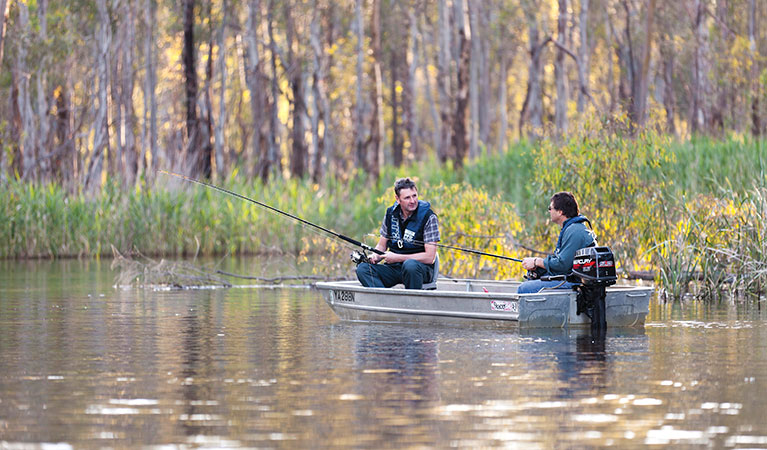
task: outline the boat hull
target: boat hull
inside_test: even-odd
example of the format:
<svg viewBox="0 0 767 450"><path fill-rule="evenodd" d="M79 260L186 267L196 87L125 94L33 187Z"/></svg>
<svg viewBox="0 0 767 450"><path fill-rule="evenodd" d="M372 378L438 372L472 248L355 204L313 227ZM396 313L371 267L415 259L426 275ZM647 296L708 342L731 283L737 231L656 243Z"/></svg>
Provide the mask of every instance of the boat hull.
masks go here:
<svg viewBox="0 0 767 450"><path fill-rule="evenodd" d="M341 319L355 321L438 323L469 323L492 324L498 326L545 327L587 326L591 324L588 316L576 314L576 291L560 289L543 291L535 294L516 294L517 282L474 280L441 280L437 284L437 290L407 290L399 286L391 288L365 288L356 281L323 282L316 285L331 308ZM643 327L649 308L649 300L653 290L649 287L613 286L607 289L606 314L608 327Z"/></svg>

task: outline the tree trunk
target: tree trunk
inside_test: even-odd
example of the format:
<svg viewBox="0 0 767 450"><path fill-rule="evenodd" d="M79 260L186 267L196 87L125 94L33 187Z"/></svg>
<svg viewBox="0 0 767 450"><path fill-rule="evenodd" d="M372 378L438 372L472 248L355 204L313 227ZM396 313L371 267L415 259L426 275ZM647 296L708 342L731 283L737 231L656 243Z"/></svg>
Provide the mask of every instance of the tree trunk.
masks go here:
<svg viewBox="0 0 767 450"><path fill-rule="evenodd" d="M480 113L479 103L480 89L480 68L482 64L482 45L480 35L477 31L479 30L479 17L481 16L482 6L481 2L466 0L469 2L469 21L471 30L476 32L472 35L469 68L469 109L470 113L469 126L469 158L472 159L477 157L479 153L479 135ZM489 105L485 105L481 110L486 111Z"/></svg>
<svg viewBox="0 0 767 450"><path fill-rule="evenodd" d="M143 147L143 151L144 157L140 160L146 170L146 151L149 150L150 159L153 168L159 167L157 141L158 137L157 124L157 110L156 87L157 83L156 64L156 54L154 42L155 38L156 5L155 0L145 0L144 15L146 34L144 42L145 64L144 109L144 131L145 141ZM144 171L148 179L155 171Z"/></svg>
<svg viewBox="0 0 767 450"><path fill-rule="evenodd" d="M332 138L332 133L328 131L331 123L330 110L326 88L326 76L328 68L328 59L320 40L320 28L317 2L315 1L313 16L312 20L310 41L313 52L313 79L312 86L315 110L312 126L313 137L312 142L314 148L312 170L312 178L315 183L320 183L325 175L327 163L328 148L332 149L332 145L326 146ZM319 125L321 119L323 126L323 135L320 137ZM332 27L332 20L327 24Z"/></svg>
<svg viewBox="0 0 767 450"><path fill-rule="evenodd" d="M127 48L124 54L123 67L123 76L124 114L125 124L124 129L127 130L125 142L126 156L126 171L125 178L128 186L134 186L138 172L138 165L139 155L136 143L135 135L136 131L136 117L134 109L133 101L135 85L134 58L136 36L136 26L133 8L128 5L127 12Z"/></svg>
<svg viewBox="0 0 767 450"><path fill-rule="evenodd" d="M369 130L371 134L365 144L367 156L369 160L368 169L368 174L377 180L384 161L383 154L383 138L384 134L383 111L383 84L381 70L381 61L382 57L381 42L380 7L380 0L373 0L371 15L371 39L372 61L370 77L374 84L371 94L371 110Z"/></svg>
<svg viewBox="0 0 767 450"><path fill-rule="evenodd" d="M634 88L637 75L633 46L633 38L631 28L632 23L631 19L632 15L629 4L627 0L623 0L622 4L626 15L625 24L625 37L623 41L617 38L616 52L618 57L620 69L618 91L618 102L630 115L633 108L634 96Z"/></svg>
<svg viewBox="0 0 767 450"><path fill-rule="evenodd" d="M419 51L418 40L419 36L417 19L411 8L408 12L409 33L408 38L408 74L404 91L403 100L403 119L404 127L407 131L408 137L410 143L409 150L410 154L418 161L422 158L419 132L420 134L417 107L417 92L418 92L416 76L417 70L419 63Z"/></svg>
<svg viewBox="0 0 767 450"><path fill-rule="evenodd" d="M758 137L762 135L761 117L759 105L760 96L759 69L759 53L757 49L757 22L756 0L749 0L748 28L751 71L751 91L750 95L751 99L751 132L754 137Z"/></svg>
<svg viewBox="0 0 767 450"><path fill-rule="evenodd" d="M227 0L223 0L222 7L222 20L218 38L218 75L220 80L219 103L219 116L215 128L215 152L216 170L218 175L222 180L225 176L226 171L225 154L225 142L224 131L227 120L226 99L226 91L227 73L226 56L227 52L226 45L226 28L228 17L228 4Z"/></svg>
<svg viewBox="0 0 767 450"><path fill-rule="evenodd" d="M306 173L307 146L305 140L305 130L304 119L307 113L304 85L304 74L302 62L295 52L294 47L296 30L293 15L291 2L286 2L284 11L286 24L287 65L288 71L287 76L293 97L292 106L292 125L291 136L292 144L291 149L290 168L291 176L302 179Z"/></svg>
<svg viewBox="0 0 767 450"><path fill-rule="evenodd" d="M727 65L720 62L716 64L715 78L721 82L715 84L716 94L716 99L712 106L711 115L712 130L721 136L725 130L725 113L727 109L727 103L730 92L732 88L730 83L725 81L729 79L728 74L730 69ZM731 34L727 25L728 19L728 9L729 5L727 0L719 0L716 5L717 31L715 45L714 55L727 55L732 44ZM717 57L720 61L722 57Z"/></svg>
<svg viewBox="0 0 767 450"><path fill-rule="evenodd" d="M568 82L565 64L565 53L562 48L558 48L556 54L554 66L556 85L555 122L557 133L560 137L566 135L568 130L567 105L569 101L569 95ZM567 21L568 23L568 0L558 0L559 10L557 25L557 38L561 46L567 47L568 45Z"/></svg>
<svg viewBox="0 0 767 450"><path fill-rule="evenodd" d="M18 46L16 58L16 77L18 84L17 104L18 108L18 136L20 140L19 150L21 158L21 177L26 180L33 180L37 178L36 171L38 155L36 145L37 137L34 122L30 90L30 76L27 64L27 44L21 40ZM29 12L26 2L19 2L19 15L18 19L20 34L27 41L31 40L31 33L29 21Z"/></svg>
<svg viewBox="0 0 767 450"><path fill-rule="evenodd" d="M56 90L56 110L54 132L55 145L51 160L52 173L56 179L60 181L63 186L68 186L73 179L75 168L74 162L76 159L74 139L70 121L72 107L69 92L69 83L65 83L65 85Z"/></svg>
<svg viewBox="0 0 767 450"><path fill-rule="evenodd" d="M208 34L209 38L207 43L208 53L207 59L205 65L205 80L202 91L202 97L198 98L199 118L200 123L199 132L199 149L196 159L196 166L195 173L199 174L202 178L208 179L212 176L213 150L213 121L212 117L213 111L212 102L213 64L214 31L213 27L212 6L213 0L205 0L204 4L206 8L205 14L209 27Z"/></svg>
<svg viewBox="0 0 767 450"><path fill-rule="evenodd" d="M467 112L469 101L469 76L471 52L471 43L472 39L468 8L464 0L455 0L455 10L456 24L458 28L459 50L459 56L457 72L456 107L451 141L455 151L455 167L462 167L467 154L468 147Z"/></svg>
<svg viewBox="0 0 767 450"><path fill-rule="evenodd" d="M92 150L84 185L87 192L94 193L100 189L104 155L109 149L109 135L108 100L107 91L109 83L109 51L112 39L111 22L107 9L106 0L99 0L96 2L98 13L98 24L95 38L96 48L96 65L98 88L97 93L98 103L93 124L94 146Z"/></svg>
<svg viewBox="0 0 767 450"><path fill-rule="evenodd" d="M403 162L403 145L401 137L399 116L400 118L400 108L397 91L398 71L398 61L401 58L396 49L392 49L390 56L391 85L390 88L392 115L392 156L394 167L400 167Z"/></svg>
<svg viewBox="0 0 767 450"><path fill-rule="evenodd" d="M709 88L707 77L710 71L710 67L708 57L708 27L706 23L706 9L705 0L694 0L693 15L693 31L695 38L695 42L692 81L692 96L690 112L690 130L693 135L705 130L709 118L706 104L709 93Z"/></svg>
<svg viewBox="0 0 767 450"><path fill-rule="evenodd" d="M138 169L138 157L135 139L136 125L136 119L133 104L133 98L135 82L134 66L135 36L135 26L134 11L129 2L124 1L119 4L118 11L122 19L119 23L119 51L117 57L119 70L114 73L114 84L118 85L115 112L115 122L117 129L121 130L117 136L118 147L121 149L120 176L126 188L134 185Z"/></svg>
<svg viewBox="0 0 767 450"><path fill-rule="evenodd" d="M440 162L444 163L449 158L454 158L454 147L451 147L450 139L452 130L452 120L453 115L451 109L453 98L451 78L451 50L450 15L446 0L438 0L438 34L439 38L438 43L438 65L437 84L439 96L440 128L441 133L439 143L436 148L437 155Z"/></svg>
<svg viewBox="0 0 767 450"><path fill-rule="evenodd" d="M6 28L7 21L10 9L10 5L12 0L0 0L0 68L2 65L4 51Z"/></svg>
<svg viewBox="0 0 767 450"><path fill-rule="evenodd" d="M673 86L673 79L675 60L675 53L671 47L673 44L671 39L664 39L660 49L663 62L663 79L664 85L663 98L663 102L666 115L666 132L672 135L676 134L675 118L676 114L676 107L675 92Z"/></svg>
<svg viewBox="0 0 767 450"><path fill-rule="evenodd" d="M246 80L250 96L250 106L254 132L251 151L247 153L247 173L251 176L259 176L263 181L267 181L270 165L268 150L269 146L265 135L264 128L266 107L264 93L266 88L262 68L262 61L258 43L258 28L260 23L261 0L249 0L248 5L248 13L246 21L245 33L247 44Z"/></svg>
<svg viewBox="0 0 767 450"><path fill-rule="evenodd" d="M581 6L579 22L580 42L578 56L579 62L578 66L579 74L579 79L586 83L586 88L589 89L588 85L590 73L590 53L588 29L589 0L581 0ZM583 91L579 89L577 100L577 113L583 113L586 107L587 97Z"/></svg>
<svg viewBox="0 0 767 450"><path fill-rule="evenodd" d="M421 59L423 66L421 70L424 75L426 100L429 106L429 110L432 120L433 125L432 132L432 143L435 154L439 159L442 159L441 141L442 135L442 124L437 103L434 98L431 80L429 73L429 67L430 67L427 49L427 44L425 40L427 36L431 36L432 33L420 33L422 45L420 47L421 55Z"/></svg>
<svg viewBox="0 0 767 450"><path fill-rule="evenodd" d="M50 135L51 127L49 119L49 104L47 96L47 69L51 56L46 54L40 59L38 68L35 72L36 88L36 118L35 145L37 153L37 165L38 177L42 180L47 180L50 175L50 155L51 144ZM48 0L39 0L37 4L37 12L39 36L40 42L47 43L48 39L47 26L47 18Z"/></svg>
<svg viewBox="0 0 767 450"><path fill-rule="evenodd" d="M612 19L606 7L604 10L605 22L605 35L607 54L607 68L606 81L608 96L607 112L611 115L614 113L618 103L618 94L615 81L615 66L613 62L612 51L611 49L615 48L617 53L618 46L613 44L614 30L612 24Z"/></svg>
<svg viewBox="0 0 767 450"><path fill-rule="evenodd" d="M110 105L111 117L110 124L113 128L114 144L113 150L107 153L107 167L106 172L111 176L115 174L122 174L124 153L124 142L123 138L125 134L123 130L122 103L123 97L121 93L122 84L121 83L122 73L121 68L123 47L125 42L124 36L125 32L124 22L121 20L115 24L110 59L110 87L108 92ZM121 10L122 0L114 0L110 2L113 8L116 17L122 17L123 11Z"/></svg>
<svg viewBox="0 0 767 450"><path fill-rule="evenodd" d="M527 13L528 25L529 45L530 61L528 69L528 75L527 92L520 115L519 129L521 134L523 130L527 130L528 139L535 141L540 139L543 129L542 112L542 91L540 78L542 71L541 57L546 45L547 41L539 42L539 32L536 14Z"/></svg>
<svg viewBox="0 0 767 450"><path fill-rule="evenodd" d="M642 59L640 71L637 77L634 78L634 86L632 98L633 106L631 113L632 122L640 127L643 126L646 118L646 110L649 82L649 72L650 60L652 49L652 38L656 0L649 0L646 15L645 38L642 51Z"/></svg>
<svg viewBox="0 0 767 450"><path fill-rule="evenodd" d="M274 21L273 14L275 6L273 0L269 2L267 17L267 29L269 41L271 57L270 61L271 67L271 98L269 106L270 115L269 128L269 165L266 170L273 166L272 170L278 173L282 172L281 150L279 142L280 135L278 109L279 89L277 71L277 46L274 34Z"/></svg>
<svg viewBox="0 0 767 450"><path fill-rule="evenodd" d="M490 140L491 126L494 119L493 115L495 106L491 93L493 84L491 77L490 51L491 43L489 22L495 23L495 19L491 19L490 14L496 14L496 12L490 8L491 4L487 5L483 2L479 2L472 0L473 4L478 5L478 27L472 26L472 36L474 40L478 40L480 44L478 47L480 53L478 71L479 86L478 95L478 118L479 140L484 147L489 147Z"/></svg>
<svg viewBox="0 0 767 450"><path fill-rule="evenodd" d="M196 70L196 47L194 33L194 27L195 17L194 12L195 0L184 0L183 7L183 34L184 38L183 41L182 58L184 69L186 101L186 130L187 146L189 150L187 157L194 161L202 149L199 148L200 136L200 126L197 114L197 104L198 84ZM189 168L191 176L198 176L196 163Z"/></svg>
<svg viewBox="0 0 767 450"><path fill-rule="evenodd" d="M26 70L23 64L23 59L19 57L20 49L16 56L11 73L10 107L11 111L11 127L10 132L11 156L12 160L9 167L11 173L18 173L23 176L23 170L21 162L23 158L22 153L22 141L21 137L23 133L23 121L21 113L21 91L23 87L24 77Z"/></svg>
<svg viewBox="0 0 767 450"><path fill-rule="evenodd" d="M507 146L508 122L508 108L507 104L508 98L508 90L507 83L509 54L505 51L501 50L500 55L499 104L499 115L498 148L498 153L503 154L506 150Z"/></svg>
<svg viewBox="0 0 767 450"><path fill-rule="evenodd" d="M366 126L367 104L367 99L363 96L364 86L364 55L365 57L363 9L364 0L356 0L354 28L356 33L356 99L353 130L354 136L354 146L357 166L366 171L369 170L366 154L365 143L368 138L368 131Z"/></svg>

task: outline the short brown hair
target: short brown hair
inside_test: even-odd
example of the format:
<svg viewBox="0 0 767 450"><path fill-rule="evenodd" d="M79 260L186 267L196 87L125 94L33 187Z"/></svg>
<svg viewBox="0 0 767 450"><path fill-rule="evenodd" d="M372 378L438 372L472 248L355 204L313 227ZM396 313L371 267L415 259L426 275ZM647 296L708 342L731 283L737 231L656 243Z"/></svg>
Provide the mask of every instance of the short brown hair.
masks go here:
<svg viewBox="0 0 767 450"><path fill-rule="evenodd" d="M573 194L567 191L563 191L555 194L551 197L551 201L553 208L562 212L568 219L576 216L579 214L579 209L578 204Z"/></svg>
<svg viewBox="0 0 767 450"><path fill-rule="evenodd" d="M395 195L399 198L399 194L402 189L413 189L417 191L415 182L408 177L403 178L395 180L394 187Z"/></svg>

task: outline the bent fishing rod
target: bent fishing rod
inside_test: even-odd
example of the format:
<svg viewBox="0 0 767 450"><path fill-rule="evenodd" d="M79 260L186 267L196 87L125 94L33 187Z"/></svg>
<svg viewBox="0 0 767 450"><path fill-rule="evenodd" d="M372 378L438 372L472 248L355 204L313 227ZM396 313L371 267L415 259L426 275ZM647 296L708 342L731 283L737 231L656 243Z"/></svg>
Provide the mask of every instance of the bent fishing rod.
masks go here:
<svg viewBox="0 0 767 450"><path fill-rule="evenodd" d="M412 241L412 243L425 245L426 244L435 245L436 247L466 252L482 256L494 257L495 258L508 260L516 262L522 262L522 260L517 258L485 252L473 249L449 245L445 244L441 244L437 242L426 242L415 240ZM391 240L394 238L390 237L382 236L387 239Z"/></svg>
<svg viewBox="0 0 767 450"><path fill-rule="evenodd" d="M383 256L384 252L361 242L305 220L301 218L266 204L237 193L214 185L209 183L186 176L182 174L175 173L160 169L157 170L161 173L172 176L207 187L232 196L245 200L295 220L303 224L308 225L354 245Z"/></svg>

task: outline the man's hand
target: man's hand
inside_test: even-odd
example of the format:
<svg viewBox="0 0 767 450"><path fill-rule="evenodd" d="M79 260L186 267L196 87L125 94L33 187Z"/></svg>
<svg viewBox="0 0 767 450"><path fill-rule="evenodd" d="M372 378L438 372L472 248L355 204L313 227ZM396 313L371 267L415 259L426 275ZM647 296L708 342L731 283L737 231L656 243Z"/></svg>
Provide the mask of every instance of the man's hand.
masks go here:
<svg viewBox="0 0 767 450"><path fill-rule="evenodd" d="M386 253L380 255L376 253L372 253L368 258L370 263L372 264L376 264L385 258L387 252L384 252Z"/></svg>
<svg viewBox="0 0 767 450"><path fill-rule="evenodd" d="M524 269L529 270L534 270L537 266L536 267L536 262L537 258L533 257L527 257L522 260L522 265Z"/></svg>

